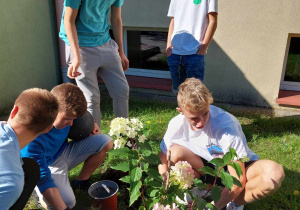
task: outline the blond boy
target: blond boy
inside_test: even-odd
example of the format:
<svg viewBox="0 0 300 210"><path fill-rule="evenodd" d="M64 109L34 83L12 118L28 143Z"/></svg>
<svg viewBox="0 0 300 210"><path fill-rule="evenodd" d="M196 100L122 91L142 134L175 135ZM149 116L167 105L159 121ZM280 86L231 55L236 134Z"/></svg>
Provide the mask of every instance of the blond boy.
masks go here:
<svg viewBox="0 0 300 210"><path fill-rule="evenodd" d="M7 122L0 122L0 197L1 209L23 209L33 190L38 180L39 176L35 176L40 172L36 162L30 159L25 159L21 160L20 154L20 150L24 147L40 134L46 132L51 129L58 112L58 104L56 99L49 91L37 88L32 88L22 92L16 100Z"/></svg>
<svg viewBox="0 0 300 210"><path fill-rule="evenodd" d="M250 161L246 163L236 161L242 168L243 175L239 178L234 169L228 166L229 173L239 179L243 187L234 186L230 192L227 188L223 189L220 200L215 205L219 210L227 205L227 209L243 209L243 205L265 197L275 192L280 186L285 175L282 166L270 160L259 160L258 156L248 148L245 136L238 121L234 116L223 110L217 107L212 105L213 99L208 90L200 80L191 77L180 85L177 98L178 102L178 110L180 114L171 120L165 135L161 143L161 148L160 157L162 164L159 165L159 172L164 176L167 170L167 163L166 154L168 150L171 151L171 163L174 164L179 161L187 161L192 165L196 177L201 179L209 184L212 184L212 180L199 171L204 165L208 165L208 161L215 157L222 157L231 147L235 149L239 157L249 156Z"/></svg>

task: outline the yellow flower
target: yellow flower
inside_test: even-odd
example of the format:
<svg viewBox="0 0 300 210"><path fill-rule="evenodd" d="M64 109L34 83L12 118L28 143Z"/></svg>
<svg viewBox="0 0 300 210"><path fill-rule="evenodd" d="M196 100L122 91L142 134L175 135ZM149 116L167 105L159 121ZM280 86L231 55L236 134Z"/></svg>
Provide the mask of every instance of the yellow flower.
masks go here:
<svg viewBox="0 0 300 210"><path fill-rule="evenodd" d="M159 122L162 123L162 121Z"/></svg>
<svg viewBox="0 0 300 210"><path fill-rule="evenodd" d="M299 190L294 190L293 194L296 196L298 196L300 194Z"/></svg>
<svg viewBox="0 0 300 210"><path fill-rule="evenodd" d="M150 128L149 132L153 131L151 130Z"/></svg>
<svg viewBox="0 0 300 210"><path fill-rule="evenodd" d="M147 121L147 124L150 124L150 121Z"/></svg>

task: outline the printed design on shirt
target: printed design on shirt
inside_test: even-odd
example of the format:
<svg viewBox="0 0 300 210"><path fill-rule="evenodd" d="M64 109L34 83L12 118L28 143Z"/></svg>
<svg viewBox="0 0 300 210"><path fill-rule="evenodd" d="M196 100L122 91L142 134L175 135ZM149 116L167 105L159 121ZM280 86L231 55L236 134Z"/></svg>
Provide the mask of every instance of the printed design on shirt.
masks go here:
<svg viewBox="0 0 300 210"><path fill-rule="evenodd" d="M210 144L206 146L210 154L213 158L218 157L223 157L224 155L224 153L221 146L216 144L210 143L212 144Z"/></svg>
<svg viewBox="0 0 300 210"><path fill-rule="evenodd" d="M201 3L203 1L201 0L193 0L194 4L196 4L196 5Z"/></svg>

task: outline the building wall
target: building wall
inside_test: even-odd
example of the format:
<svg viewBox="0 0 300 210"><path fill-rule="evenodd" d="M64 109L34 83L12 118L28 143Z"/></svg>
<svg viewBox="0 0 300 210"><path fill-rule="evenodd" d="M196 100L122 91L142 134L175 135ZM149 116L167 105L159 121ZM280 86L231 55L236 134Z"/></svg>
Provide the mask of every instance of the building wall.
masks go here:
<svg viewBox="0 0 300 210"><path fill-rule="evenodd" d="M57 84L60 79L60 74L58 74L59 66L59 58L55 10L55 2L50 0L44 1L28 0L24 1L14 0L1 0L0 3L0 115L6 114L12 107L14 101L19 94L25 89L35 87L50 89Z"/></svg>
<svg viewBox="0 0 300 210"><path fill-rule="evenodd" d="M277 1L271 0L260 1L238 0L227 0L225 1L219 1L218 28L208 51L206 58L206 70L204 82L213 94L216 101L243 105L274 107L277 106L275 101L278 95L285 53L288 35L290 33L300 33L300 0ZM131 0L125 2L122 11L124 27L168 28L169 22L169 18L166 17L170 1L153 0L149 1L143 0Z"/></svg>

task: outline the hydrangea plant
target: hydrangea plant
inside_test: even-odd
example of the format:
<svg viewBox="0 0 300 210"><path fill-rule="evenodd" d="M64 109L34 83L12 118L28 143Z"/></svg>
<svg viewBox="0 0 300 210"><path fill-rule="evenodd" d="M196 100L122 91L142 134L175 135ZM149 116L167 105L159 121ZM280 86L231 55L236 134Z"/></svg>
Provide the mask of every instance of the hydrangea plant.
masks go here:
<svg viewBox="0 0 300 210"><path fill-rule="evenodd" d="M177 198L184 200L185 193L189 194L193 201L194 209L203 209L207 207L211 209L216 209L210 202L204 199L205 196L201 197L194 197L190 189L197 187L200 191L208 187L198 179L194 179L194 172L190 164L185 161L179 161L174 166L170 166L167 176L167 180L165 183L162 177L158 172L157 167L160 163L160 159L147 140L148 131L143 132L143 124L139 119L135 118L128 119L124 118L115 118L111 123L109 134L115 138L115 149L108 153L115 158L121 160L111 164L111 168L125 172L129 172L123 177L120 180L130 185L129 190L130 197L129 206L136 202L139 197L143 201L139 209L140 210L152 209L157 210L174 210L185 209L186 207L179 203ZM225 166L232 166L236 171L239 177L242 173L241 166L234 161L237 157L236 151L230 147L230 151L221 158L214 158L209 162L215 165L215 169L208 167L204 167L200 170L215 177L215 182L211 189L211 199L216 203L220 199L221 193L220 187L216 185L217 178L220 177L224 186L230 190L234 184L241 187L240 181L223 170Z"/></svg>

